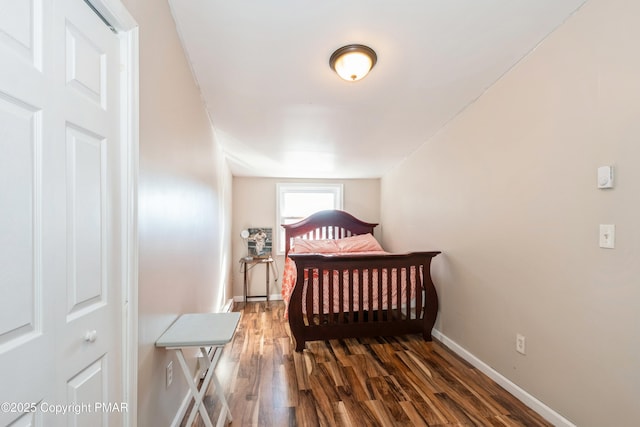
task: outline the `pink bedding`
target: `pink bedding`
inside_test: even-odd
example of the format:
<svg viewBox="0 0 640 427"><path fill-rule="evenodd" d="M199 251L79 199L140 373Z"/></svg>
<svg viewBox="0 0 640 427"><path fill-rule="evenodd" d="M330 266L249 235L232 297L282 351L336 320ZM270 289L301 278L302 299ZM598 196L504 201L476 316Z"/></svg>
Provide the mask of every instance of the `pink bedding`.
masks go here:
<svg viewBox="0 0 640 427"><path fill-rule="evenodd" d="M335 256L354 255L385 255L390 253L383 250L371 233L337 240L310 240L294 239L294 244L290 253L311 253ZM391 281L387 279L386 269L383 269L382 280L382 286L378 287L378 269L362 270L363 284L363 310L377 310L379 302L378 289L382 289L382 308L387 309L389 298L393 308L397 300L398 286L396 282L396 272L394 268L391 274ZM313 288L314 313L322 312L326 313L330 312L329 272L324 272L323 283L322 307L320 305L321 297L319 293L319 279L317 271L313 278ZM282 282L282 295L287 307L297 280L297 273L295 262L286 256ZM350 301L350 292L345 285L343 293L343 307L340 307L340 297L338 289L339 272L335 270L333 281L335 288L333 294L332 311L336 313L342 311L349 311ZM353 279L353 310L359 310L360 306L359 295L359 274L355 273ZM412 300L415 292L415 267L409 271L410 277L406 280L406 270L401 271L401 283L411 283L410 296ZM400 288L401 296L401 301L406 301L406 287ZM368 300L369 293L369 280L373 286L371 304ZM307 291L309 280L305 277L303 292ZM343 276L344 284L348 279L348 272L344 271ZM303 313L307 307L303 304Z"/></svg>

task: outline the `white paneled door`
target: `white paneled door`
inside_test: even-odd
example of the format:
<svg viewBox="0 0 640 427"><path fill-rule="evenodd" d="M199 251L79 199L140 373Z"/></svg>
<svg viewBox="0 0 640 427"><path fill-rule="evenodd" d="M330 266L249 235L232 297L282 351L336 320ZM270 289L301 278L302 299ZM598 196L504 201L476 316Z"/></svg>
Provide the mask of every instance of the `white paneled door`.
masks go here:
<svg viewBox="0 0 640 427"><path fill-rule="evenodd" d="M83 0L0 0L0 405L0 425L85 426L112 426L122 424L122 364L122 211L120 116L120 41Z"/></svg>

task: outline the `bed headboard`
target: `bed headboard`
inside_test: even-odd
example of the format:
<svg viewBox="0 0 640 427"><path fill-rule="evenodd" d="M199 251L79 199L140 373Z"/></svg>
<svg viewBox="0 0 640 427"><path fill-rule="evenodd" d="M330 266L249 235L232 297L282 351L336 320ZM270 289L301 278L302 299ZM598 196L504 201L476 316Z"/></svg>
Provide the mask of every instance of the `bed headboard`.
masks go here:
<svg viewBox="0 0 640 427"><path fill-rule="evenodd" d="M290 224L281 224L285 229L285 254L288 254L292 242L295 237L299 237L311 240L330 239L338 239L362 234L373 233L374 228L379 224L375 223L368 223L358 219L346 212L339 210L325 210L317 212L302 220L296 223Z"/></svg>

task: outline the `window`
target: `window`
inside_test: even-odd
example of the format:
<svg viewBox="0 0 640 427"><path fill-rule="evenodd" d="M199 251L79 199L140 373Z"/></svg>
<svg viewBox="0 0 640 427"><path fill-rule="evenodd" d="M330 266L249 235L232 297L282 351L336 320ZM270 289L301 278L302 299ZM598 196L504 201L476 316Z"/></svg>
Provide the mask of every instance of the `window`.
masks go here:
<svg viewBox="0 0 640 427"><path fill-rule="evenodd" d="M285 248L285 238L284 229L280 224L289 224L297 222L314 213L322 210L333 209L343 209L343 184L311 184L286 183L282 184L277 184L277 216L278 222L276 225L278 232L278 253L283 255Z"/></svg>

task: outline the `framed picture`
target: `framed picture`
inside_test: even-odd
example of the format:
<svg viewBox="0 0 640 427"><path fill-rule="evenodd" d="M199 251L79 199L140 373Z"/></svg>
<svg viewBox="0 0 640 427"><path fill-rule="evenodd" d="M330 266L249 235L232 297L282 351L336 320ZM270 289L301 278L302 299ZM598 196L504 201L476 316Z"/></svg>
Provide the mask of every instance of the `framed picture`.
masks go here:
<svg viewBox="0 0 640 427"><path fill-rule="evenodd" d="M259 228L248 228L249 236L247 239L248 251L248 255L255 258L267 258L271 256L272 252L272 228L268 227L263 227Z"/></svg>

